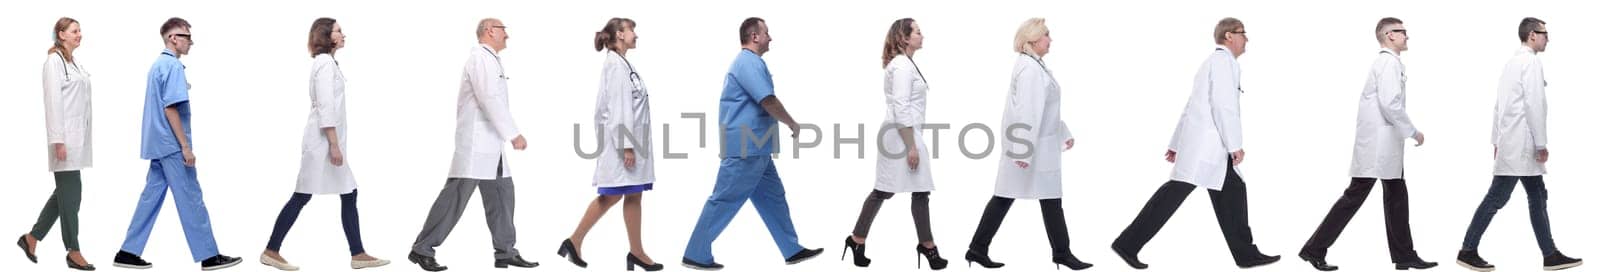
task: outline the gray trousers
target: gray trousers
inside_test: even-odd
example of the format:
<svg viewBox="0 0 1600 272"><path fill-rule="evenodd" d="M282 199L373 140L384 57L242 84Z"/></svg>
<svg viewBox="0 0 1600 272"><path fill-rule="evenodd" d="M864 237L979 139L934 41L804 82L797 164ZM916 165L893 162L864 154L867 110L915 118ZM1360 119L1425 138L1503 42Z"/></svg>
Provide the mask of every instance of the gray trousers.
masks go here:
<svg viewBox="0 0 1600 272"><path fill-rule="evenodd" d="M506 259L520 255L514 247L516 240L516 233L513 221L515 202L515 192L511 177L505 177L493 180L485 180L461 178L449 178L431 208L421 231L413 244L412 251L425 256L436 256L434 248L442 244L460 219L471 198L473 192L476 188L482 196L485 215L491 236L495 259Z"/></svg>
<svg viewBox="0 0 1600 272"><path fill-rule="evenodd" d="M929 198L930 192L912 192L912 215L919 243L933 241L931 230L929 206ZM867 236L873 222L884 201L893 197L894 193L875 190L866 198L852 234L863 238Z"/></svg>

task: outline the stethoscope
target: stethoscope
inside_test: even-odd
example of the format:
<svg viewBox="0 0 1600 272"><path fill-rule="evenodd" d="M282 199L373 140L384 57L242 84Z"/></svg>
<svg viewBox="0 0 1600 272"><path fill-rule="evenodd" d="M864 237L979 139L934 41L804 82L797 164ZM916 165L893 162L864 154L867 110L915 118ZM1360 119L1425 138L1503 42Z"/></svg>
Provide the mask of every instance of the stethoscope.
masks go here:
<svg viewBox="0 0 1600 272"><path fill-rule="evenodd" d="M499 78L506 80L510 78L505 75L503 65L499 57L493 51L486 47L480 47L483 49L495 58L497 66L500 68L500 73Z"/></svg>
<svg viewBox="0 0 1600 272"><path fill-rule="evenodd" d="M642 80L640 76L631 64L625 57L618 54L619 58L622 59L629 70L629 74L630 80L634 87L633 90L633 98L635 99L648 98L648 94L643 93L643 87Z"/></svg>

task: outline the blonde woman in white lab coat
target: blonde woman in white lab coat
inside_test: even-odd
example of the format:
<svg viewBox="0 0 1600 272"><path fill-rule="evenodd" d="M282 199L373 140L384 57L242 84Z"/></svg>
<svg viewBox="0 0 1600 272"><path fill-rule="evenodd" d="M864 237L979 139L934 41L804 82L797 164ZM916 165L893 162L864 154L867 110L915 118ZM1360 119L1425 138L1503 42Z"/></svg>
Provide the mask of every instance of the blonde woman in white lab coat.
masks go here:
<svg viewBox="0 0 1600 272"><path fill-rule="evenodd" d="M339 194L341 201L341 220L351 256L350 267L356 269L382 266L388 264L388 260L379 259L367 254L361 240L356 202L357 191L356 184L345 156L348 136L345 107L345 79L334 56L345 44L345 36L340 25L333 18L319 18L314 21L309 34L308 50L313 57L310 85L311 109L303 135L302 158L299 175L295 191L278 216L267 246L259 258L262 264L286 271L295 271L300 268L291 264L278 253L282 242L303 208L315 194Z"/></svg>
<svg viewBox="0 0 1600 272"><path fill-rule="evenodd" d="M1545 51L1550 38L1544 21L1530 16L1521 20L1518 30L1522 45L1504 67L1498 90L1491 141L1494 148L1494 176L1489 189L1473 216L1457 258L1457 264L1474 271L1493 271L1495 266L1482 259L1478 252L1479 243L1497 211L1506 205L1520 180L1527 196L1529 213L1537 244L1543 257L1543 269L1549 271L1566 269L1582 265L1582 259L1567 257L1557 249L1552 233L1547 205L1548 195L1543 177L1546 172L1545 164L1549 158L1547 117L1548 111L1545 89L1547 87L1539 54Z"/></svg>
<svg viewBox="0 0 1600 272"><path fill-rule="evenodd" d="M1003 267L1003 263L993 261L988 254L992 240L1015 199L1039 199L1047 237L1050 244L1053 263L1075 270L1087 269L1094 265L1079 260L1071 253L1067 228L1061 204L1062 193L1061 178L1062 165L1061 153L1073 147L1075 141L1061 118L1061 95L1060 86L1042 59L1050 50L1052 39L1042 17L1025 20L1015 35L1014 50L1017 54L1000 133L1007 139L1002 142L1004 156L1000 160L994 195L988 202L965 257L969 264L975 262L987 268Z"/></svg>
<svg viewBox="0 0 1600 272"><path fill-rule="evenodd" d="M1241 268L1252 268L1277 262L1281 257L1262 254L1254 243L1248 221L1247 195L1244 181L1237 172L1236 166L1244 161L1243 142L1239 98L1243 92L1239 82L1241 72L1237 58L1244 53L1248 39L1243 22L1231 17L1218 21L1212 33L1216 46L1194 77L1193 89L1165 156L1167 161L1175 163L1170 179L1157 190L1134 220L1113 243L1112 250L1130 266L1142 270L1148 266L1138 260L1137 254L1160 230L1197 186L1205 188L1210 195L1212 206L1235 264Z"/></svg>
<svg viewBox="0 0 1600 272"><path fill-rule="evenodd" d="M898 193L912 193L912 215L919 243L916 248L920 260L926 258L931 269L940 270L946 267L948 261L940 256L931 233L929 196L934 187L928 162L922 154L928 154L928 148L922 135L921 128L925 122L928 85L913 57L923 44L923 37L916 21L910 18L903 18L893 22L886 36L882 57L884 72L885 119L879 137L875 189L867 196L851 236L845 239L845 249L853 254L853 264L859 267L867 267L872 261L865 256L865 240L873 222L883 202Z"/></svg>
<svg viewBox="0 0 1600 272"><path fill-rule="evenodd" d="M651 134L651 120L649 94L635 69L626 58L629 51L637 47L636 22L626 18L611 18L596 35L594 41L595 50L605 55L600 86L596 99L595 122L597 133L604 137L593 178L599 196L590 202L584 215L570 237L563 241L557 253L579 268L589 265L582 257L581 250L586 236L602 216L619 201L623 203L624 217L630 249L625 260L628 271L640 268L650 272L663 269L664 265L654 262L644 251L641 240L642 218L642 196L644 191L652 190L655 181Z"/></svg>
<svg viewBox="0 0 1600 272"><path fill-rule="evenodd" d="M58 19L53 28L54 43L48 51L43 70L43 92L48 144L48 169L54 173L56 188L40 213L37 221L30 232L19 237L17 244L31 262L37 263L36 248L40 239L44 238L56 220L60 219L62 242L67 252L66 261L68 267L77 270L91 271L96 269L82 257L78 237L79 224L78 215L82 197L82 185L81 170L92 166L91 130L92 124L91 90L89 74L78 63L74 57L75 50L81 45L82 35L78 21L71 18L63 17Z"/></svg>

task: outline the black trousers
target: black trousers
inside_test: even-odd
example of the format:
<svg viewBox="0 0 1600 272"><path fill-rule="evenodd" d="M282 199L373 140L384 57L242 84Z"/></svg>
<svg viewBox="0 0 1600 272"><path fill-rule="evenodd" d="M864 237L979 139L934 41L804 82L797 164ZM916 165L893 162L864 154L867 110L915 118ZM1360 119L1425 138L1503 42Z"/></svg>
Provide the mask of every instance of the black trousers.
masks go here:
<svg viewBox="0 0 1600 272"><path fill-rule="evenodd" d="M1227 169L1223 190L1219 191L1208 190L1212 206L1224 237L1236 264L1244 264L1262 257L1262 255L1254 243L1251 229L1248 224L1248 210L1246 185L1231 166ZM1131 224L1125 229L1113 243L1113 247L1126 253L1136 255L1160 230L1178 209L1195 187L1191 184L1179 181L1169 181L1161 186L1151 198Z"/></svg>
<svg viewBox="0 0 1600 272"><path fill-rule="evenodd" d="M982 255L987 255L993 238L997 233L1001 224L1015 199L998 196L993 196L987 205L969 245L969 251ZM1070 249L1070 242L1060 198L1055 199L1039 199L1047 237L1052 250L1052 257L1066 257L1073 256Z"/></svg>
<svg viewBox="0 0 1600 272"><path fill-rule="evenodd" d="M1351 183L1340 198L1336 201L1323 221L1302 248L1300 254L1317 258L1325 258L1329 247L1334 243L1363 203L1378 180L1374 178L1352 178ZM1383 180L1383 203L1386 231L1391 262L1401 262L1419 260L1414 248L1409 223L1409 203L1405 180L1401 179Z"/></svg>

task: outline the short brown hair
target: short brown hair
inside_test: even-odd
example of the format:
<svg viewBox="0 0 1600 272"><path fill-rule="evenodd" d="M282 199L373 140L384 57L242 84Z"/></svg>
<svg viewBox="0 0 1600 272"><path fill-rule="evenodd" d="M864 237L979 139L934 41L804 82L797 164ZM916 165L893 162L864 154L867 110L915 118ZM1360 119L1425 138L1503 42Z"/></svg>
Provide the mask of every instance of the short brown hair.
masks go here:
<svg viewBox="0 0 1600 272"><path fill-rule="evenodd" d="M1375 33L1376 37L1380 44L1386 41L1387 33L1385 30L1385 28L1390 26L1403 24L1402 20L1392 17L1387 17L1380 19L1375 28Z"/></svg>
<svg viewBox="0 0 1600 272"><path fill-rule="evenodd" d="M752 41L753 37L760 29L764 23L764 19L757 17L749 17L742 22L740 28L740 41L741 45L748 44Z"/></svg>
<svg viewBox="0 0 1600 272"><path fill-rule="evenodd" d="M1545 22L1539 19L1532 17L1525 17L1519 25L1519 32L1518 34L1520 41L1524 42L1528 41L1532 32L1538 31L1539 27L1545 24Z"/></svg>
<svg viewBox="0 0 1600 272"><path fill-rule="evenodd" d="M332 37L334 26L337 22L335 19L324 17L316 19L313 23L309 32L308 45L308 49L313 57L320 54L329 54L333 53L337 46L336 42Z"/></svg>
<svg viewBox="0 0 1600 272"><path fill-rule="evenodd" d="M160 33L163 37L171 31L181 28L190 28L191 26L187 21L181 18L177 17L172 17L165 21L161 27Z"/></svg>
<svg viewBox="0 0 1600 272"><path fill-rule="evenodd" d="M1216 25L1214 31L1214 42L1219 45L1223 44L1226 40L1228 33L1236 31L1244 27L1243 23L1238 19L1232 17L1228 17L1220 20Z"/></svg>

